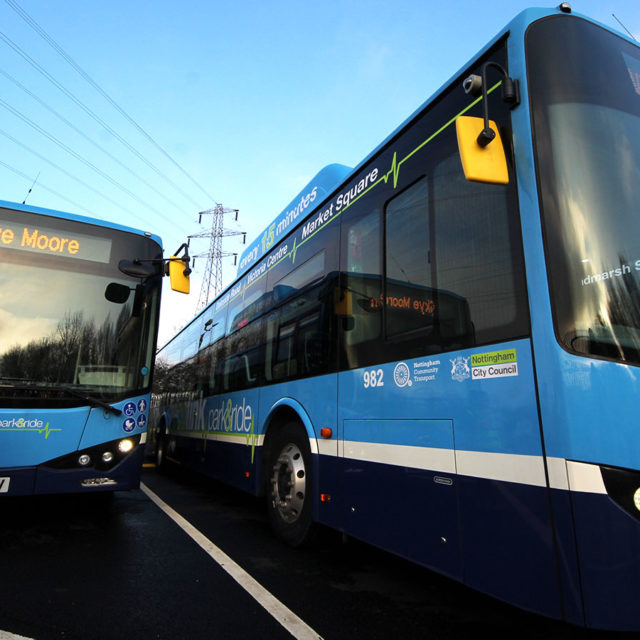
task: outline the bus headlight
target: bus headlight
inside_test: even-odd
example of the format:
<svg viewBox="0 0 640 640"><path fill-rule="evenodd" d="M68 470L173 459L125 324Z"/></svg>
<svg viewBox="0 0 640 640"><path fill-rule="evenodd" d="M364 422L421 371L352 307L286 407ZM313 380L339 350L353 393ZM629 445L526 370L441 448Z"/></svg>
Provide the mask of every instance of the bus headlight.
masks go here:
<svg viewBox="0 0 640 640"><path fill-rule="evenodd" d="M78 458L78 464L81 466L86 466L90 464L91 462L91 457L87 454L81 454Z"/></svg>
<svg viewBox="0 0 640 640"><path fill-rule="evenodd" d="M141 444L143 434L139 434L116 439L79 450L45 462L41 466L52 469L84 469L93 468L97 470L108 470L120 463Z"/></svg>
<svg viewBox="0 0 640 640"><path fill-rule="evenodd" d="M128 439L123 439L125 440L121 440L118 444L118 448L121 453L128 453L134 448L134 444L132 440Z"/></svg>
<svg viewBox="0 0 640 640"><path fill-rule="evenodd" d="M633 497L634 505L639 512L640 510L640 488L637 488L635 492Z"/></svg>

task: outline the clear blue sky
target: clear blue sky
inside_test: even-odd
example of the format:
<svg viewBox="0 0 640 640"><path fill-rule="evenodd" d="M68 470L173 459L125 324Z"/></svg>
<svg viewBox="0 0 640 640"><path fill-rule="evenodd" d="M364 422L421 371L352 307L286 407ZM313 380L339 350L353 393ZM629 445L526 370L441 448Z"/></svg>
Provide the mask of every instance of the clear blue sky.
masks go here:
<svg viewBox="0 0 640 640"><path fill-rule="evenodd" d="M0 0L0 199L22 202L37 175L28 204L92 215L158 233L171 252L190 234L205 230L197 225L197 213L218 203L241 210L237 226L229 217L227 227L246 230L250 241L278 214L322 166L336 161L353 167L529 3L518 0L385 1L219 0ZM586 0L572 2L573 9L620 30L613 14L640 39L640 3L624 0ZM165 294L160 342L164 341L193 315L205 260L199 259L190 299ZM93 88L22 16L21 9L50 38L196 182L188 177ZM224 250L242 252L238 239L227 239ZM225 284L234 276L232 259L226 259ZM192 243L192 252L205 252L208 246L203 240ZM95 115L89 116L65 91Z"/></svg>

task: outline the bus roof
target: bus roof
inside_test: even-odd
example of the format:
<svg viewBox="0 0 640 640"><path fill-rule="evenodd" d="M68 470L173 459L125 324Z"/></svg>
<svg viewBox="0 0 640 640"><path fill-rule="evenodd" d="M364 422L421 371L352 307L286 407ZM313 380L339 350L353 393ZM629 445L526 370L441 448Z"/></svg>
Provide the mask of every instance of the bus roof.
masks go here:
<svg viewBox="0 0 640 640"><path fill-rule="evenodd" d="M162 242L160 237L147 231L143 231L135 228L129 227L108 221L66 212L7 201L0 200L0 207L20 212L32 213L42 215L94 225L126 232L150 238L162 247Z"/></svg>

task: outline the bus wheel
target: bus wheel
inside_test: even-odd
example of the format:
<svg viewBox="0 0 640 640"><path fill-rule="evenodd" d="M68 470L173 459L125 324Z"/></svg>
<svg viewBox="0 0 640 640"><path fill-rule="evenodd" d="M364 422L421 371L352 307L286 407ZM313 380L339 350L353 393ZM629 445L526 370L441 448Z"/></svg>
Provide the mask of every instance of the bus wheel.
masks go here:
<svg viewBox="0 0 640 640"><path fill-rule="evenodd" d="M275 434L272 444L268 470L269 478L268 509L270 522L277 536L288 544L295 547L300 546L310 541L313 527L311 496L311 454L307 433L297 423L288 423Z"/></svg>

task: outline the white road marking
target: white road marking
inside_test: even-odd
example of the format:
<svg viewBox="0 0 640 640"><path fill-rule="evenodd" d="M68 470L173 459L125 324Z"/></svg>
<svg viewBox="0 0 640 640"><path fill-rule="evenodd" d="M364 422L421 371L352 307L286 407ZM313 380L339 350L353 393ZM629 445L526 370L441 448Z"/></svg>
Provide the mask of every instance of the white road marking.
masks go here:
<svg viewBox="0 0 640 640"><path fill-rule="evenodd" d="M251 576L218 547L207 538L184 518L168 505L142 482L139 487L147 496L179 526L223 569L296 639L301 640L322 640L322 637L297 616Z"/></svg>
<svg viewBox="0 0 640 640"><path fill-rule="evenodd" d="M13 634L8 632L2 631L0 629L0 640L33 640L33 639Z"/></svg>

